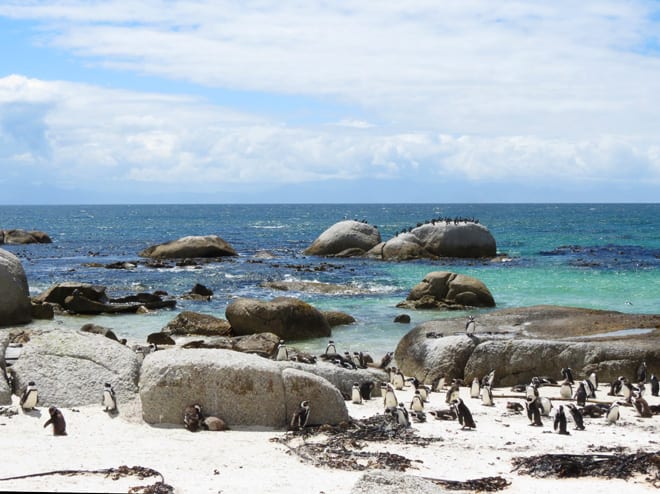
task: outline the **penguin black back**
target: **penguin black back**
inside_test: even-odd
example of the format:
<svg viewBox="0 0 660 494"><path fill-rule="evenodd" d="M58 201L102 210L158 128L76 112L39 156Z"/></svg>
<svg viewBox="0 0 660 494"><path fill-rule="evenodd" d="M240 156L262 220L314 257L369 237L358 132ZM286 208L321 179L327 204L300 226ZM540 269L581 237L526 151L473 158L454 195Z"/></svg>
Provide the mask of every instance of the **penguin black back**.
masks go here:
<svg viewBox="0 0 660 494"><path fill-rule="evenodd" d="M50 406L48 410L50 417L44 424L44 428L52 424L53 428L53 435L60 436L67 435L66 428L66 423L63 415L60 410L53 406Z"/></svg>
<svg viewBox="0 0 660 494"><path fill-rule="evenodd" d="M558 409L555 415L554 426L554 430L560 434L565 435L569 435L569 432L567 430L567 420L563 409L563 405L559 405Z"/></svg>

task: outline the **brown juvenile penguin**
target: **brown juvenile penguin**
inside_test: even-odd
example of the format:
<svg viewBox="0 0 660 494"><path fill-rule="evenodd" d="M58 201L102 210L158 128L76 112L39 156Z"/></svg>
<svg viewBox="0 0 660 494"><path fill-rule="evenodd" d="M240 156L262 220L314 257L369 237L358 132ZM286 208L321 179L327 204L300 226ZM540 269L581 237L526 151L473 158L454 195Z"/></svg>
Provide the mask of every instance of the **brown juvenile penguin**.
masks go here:
<svg viewBox="0 0 660 494"><path fill-rule="evenodd" d="M184 411L184 422L185 428L192 432L197 432L202 425L204 420L200 404L196 404L187 406Z"/></svg>
<svg viewBox="0 0 660 494"><path fill-rule="evenodd" d="M53 435L58 436L67 435L66 428L66 423L62 413L60 410L53 406L50 406L48 410L50 417L44 424L44 428L51 424L53 425Z"/></svg>

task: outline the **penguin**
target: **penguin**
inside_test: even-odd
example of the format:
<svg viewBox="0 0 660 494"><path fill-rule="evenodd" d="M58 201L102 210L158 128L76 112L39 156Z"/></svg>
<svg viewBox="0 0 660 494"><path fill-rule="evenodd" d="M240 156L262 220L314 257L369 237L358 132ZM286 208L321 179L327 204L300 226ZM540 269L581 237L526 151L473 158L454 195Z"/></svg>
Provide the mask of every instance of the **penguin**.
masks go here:
<svg viewBox="0 0 660 494"><path fill-rule="evenodd" d="M397 369L396 370L392 377L392 384L395 390L403 390L405 385L405 377L401 371Z"/></svg>
<svg viewBox="0 0 660 494"><path fill-rule="evenodd" d="M352 361L356 367L357 368L364 368L362 364L362 361L359 353L354 351L353 353L352 360Z"/></svg>
<svg viewBox="0 0 660 494"><path fill-rule="evenodd" d="M605 405L590 404L585 406L581 409L581 413L583 416L587 416L591 418L599 418L603 416L607 411L609 407Z"/></svg>
<svg viewBox="0 0 660 494"><path fill-rule="evenodd" d="M386 410L390 408L397 407L399 402L397 398L393 387L391 383L386 383L385 388L384 398L383 399L384 407Z"/></svg>
<svg viewBox="0 0 660 494"><path fill-rule="evenodd" d="M571 385L568 381L563 381L560 387L560 396L562 399L569 400L572 398L573 394L572 386Z"/></svg>
<svg viewBox="0 0 660 494"><path fill-rule="evenodd" d="M395 417L399 426L406 427L410 427L410 421L408 412L405 408L404 404L400 403L399 405L390 409L390 413Z"/></svg>
<svg viewBox="0 0 660 494"><path fill-rule="evenodd" d="M417 392L418 390L421 397L424 402L429 402L429 396L430 390L429 386L423 384L414 376L405 380L409 383L410 381Z"/></svg>
<svg viewBox="0 0 660 494"><path fill-rule="evenodd" d="M658 379L655 374L652 374L650 378L651 388L651 392L652 396L656 397L659 395L660 389L660 384Z"/></svg>
<svg viewBox="0 0 660 494"><path fill-rule="evenodd" d="M117 404L115 392L110 383L105 383L102 395L102 403L105 412L113 412L117 410Z"/></svg>
<svg viewBox="0 0 660 494"><path fill-rule="evenodd" d="M526 399L535 399L539 397L538 386L536 383L533 382L526 386L525 391L526 395Z"/></svg>
<svg viewBox="0 0 660 494"><path fill-rule="evenodd" d="M391 352L387 352L383 357L380 362L378 366L379 368L384 369L388 367L391 362L393 358L393 353Z"/></svg>
<svg viewBox="0 0 660 494"><path fill-rule="evenodd" d="M359 383L355 382L352 387L351 399L354 404L362 404L362 396L360 391L360 387Z"/></svg>
<svg viewBox="0 0 660 494"><path fill-rule="evenodd" d="M457 418L455 410L451 407L448 409L442 409L428 412L437 420L456 420Z"/></svg>
<svg viewBox="0 0 660 494"><path fill-rule="evenodd" d="M360 386L360 394L363 400L370 400L375 385L373 381L364 381Z"/></svg>
<svg viewBox="0 0 660 494"><path fill-rule="evenodd" d="M637 372L637 382L640 383L644 383L646 382L647 372L647 366L645 361L642 361L638 367Z"/></svg>
<svg viewBox="0 0 660 494"><path fill-rule="evenodd" d="M44 424L44 428L51 424L52 424L53 428L53 435L60 436L67 435L66 428L66 423L63 415L60 410L53 406L50 406L48 410L50 417Z"/></svg>
<svg viewBox="0 0 660 494"><path fill-rule="evenodd" d="M476 322L474 316L469 316L466 323L465 327L465 331L466 335L471 336L474 334L476 326Z"/></svg>
<svg viewBox="0 0 660 494"><path fill-rule="evenodd" d="M491 388L488 386L483 386L485 387L481 388L481 393L480 391L481 397L482 405L487 406L494 406L494 404L492 392Z"/></svg>
<svg viewBox="0 0 660 494"><path fill-rule="evenodd" d="M470 397L474 399L478 399L480 396L481 388L479 379L476 377L474 377L471 386L470 393Z"/></svg>
<svg viewBox="0 0 660 494"><path fill-rule="evenodd" d="M605 417L606 417L606 422L609 424L615 424L616 422L619 418L620 417L619 406L617 403L613 403L609 408Z"/></svg>
<svg viewBox="0 0 660 494"><path fill-rule="evenodd" d="M432 390L438 392L444 389L445 387L446 378L443 376L439 376L432 381L432 387L431 385Z"/></svg>
<svg viewBox="0 0 660 494"><path fill-rule="evenodd" d="M647 401L641 396L636 396L638 397L633 398L632 402L640 417L645 418L651 418L653 414L650 409Z"/></svg>
<svg viewBox="0 0 660 494"><path fill-rule="evenodd" d="M305 400L301 402L297 411L293 413L291 423L291 428L301 430L305 428L308 424L311 407L309 400Z"/></svg>
<svg viewBox="0 0 660 494"><path fill-rule="evenodd" d="M423 410L418 412L412 412L412 417L414 422L421 423L426 422L426 414Z"/></svg>
<svg viewBox="0 0 660 494"><path fill-rule="evenodd" d="M288 351L286 346L283 340L280 340L280 341L277 348L276 360L279 361L287 361L289 360Z"/></svg>
<svg viewBox="0 0 660 494"><path fill-rule="evenodd" d="M473 419L472 415L470 411L461 398L459 398L452 402L452 406L460 424L463 431L466 428L473 429L477 427Z"/></svg>
<svg viewBox="0 0 660 494"><path fill-rule="evenodd" d="M23 393L20 400L20 405L23 410L31 410L35 408L38 403L38 392L34 381L29 381L28 384Z"/></svg>
<svg viewBox="0 0 660 494"><path fill-rule="evenodd" d="M632 385L628 380L624 378L622 382L621 391L621 393L624 399L627 403L630 403L632 396L634 390Z"/></svg>
<svg viewBox="0 0 660 494"><path fill-rule="evenodd" d="M415 412L419 412L424 410L424 403L420 393L417 389L415 393L412 398L410 406L410 409Z"/></svg>
<svg viewBox="0 0 660 494"><path fill-rule="evenodd" d="M527 398L525 402L526 409L527 411L527 415L530 421L530 426L542 426L541 416L540 409L537 402L536 398Z"/></svg>
<svg viewBox="0 0 660 494"><path fill-rule="evenodd" d="M624 376L620 376L610 384L610 390L608 394L608 396L618 396L621 391L623 383L625 379L625 377Z"/></svg>
<svg viewBox="0 0 660 494"><path fill-rule="evenodd" d="M204 418L202 412L201 406L197 404L186 406L184 410L184 425L186 429L192 432L197 432L202 425Z"/></svg>
<svg viewBox="0 0 660 494"><path fill-rule="evenodd" d="M537 401L541 415L545 416L549 416L551 411L553 407L551 400L549 398L541 396L537 398Z"/></svg>
<svg viewBox="0 0 660 494"><path fill-rule="evenodd" d="M574 403L570 403L566 405L572 418L575 425L575 430L585 430L584 424L583 417L581 413Z"/></svg>
<svg viewBox="0 0 660 494"><path fill-rule="evenodd" d="M572 373L572 369L569 367L561 369L561 373L564 378L565 381L572 385L574 384L573 374Z"/></svg>
<svg viewBox="0 0 660 494"><path fill-rule="evenodd" d="M554 426L554 430L560 434L567 435L571 434L567 431L567 420L563 409L563 405L559 405L557 412L555 413Z"/></svg>
<svg viewBox="0 0 660 494"><path fill-rule="evenodd" d="M325 351L325 355L327 356L332 355L336 355L337 353L335 344L333 340L330 340L327 345Z"/></svg>
<svg viewBox="0 0 660 494"><path fill-rule="evenodd" d="M578 406L585 406L587 395L586 387L584 383L585 382L580 382L576 391L574 397Z"/></svg>
<svg viewBox="0 0 660 494"><path fill-rule="evenodd" d="M595 391L598 390L598 378L596 373L592 372L589 376L587 380L593 385L593 389L592 393L594 395L589 397L594 398L595 398Z"/></svg>
<svg viewBox="0 0 660 494"><path fill-rule="evenodd" d="M494 385L495 373L495 369L492 369L486 377L486 381L485 385L489 386L492 390L492 388Z"/></svg>
<svg viewBox="0 0 660 494"><path fill-rule="evenodd" d="M453 382L451 386L448 390L446 394L446 398L445 400L447 404L450 404L458 399L460 394L460 389L457 383Z"/></svg>

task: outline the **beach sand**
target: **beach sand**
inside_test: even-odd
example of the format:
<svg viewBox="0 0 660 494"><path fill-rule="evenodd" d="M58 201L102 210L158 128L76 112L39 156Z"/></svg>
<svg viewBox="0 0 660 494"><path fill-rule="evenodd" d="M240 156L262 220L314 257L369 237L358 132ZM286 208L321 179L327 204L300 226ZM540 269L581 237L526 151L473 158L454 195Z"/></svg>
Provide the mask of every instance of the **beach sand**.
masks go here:
<svg viewBox="0 0 660 494"><path fill-rule="evenodd" d="M0 443L2 447L0 478L64 470L101 470L123 466L140 466L157 470L176 493L348 493L364 473L315 466L290 453L286 445L270 439L286 437L286 431L241 428L223 432L189 432L181 426L151 426L142 422L139 401L121 404L120 413L112 418L99 405L61 409L67 422L67 436L53 437L51 427L42 427L48 418L47 406L10 416L0 416ZM506 409L506 402L524 400L496 397L511 394L510 389L495 389L495 407L484 407L479 400L469 398L469 389L463 386L461 396L472 412L477 426L476 430L461 430L457 421L439 421L429 415L426 423L411 425L420 436L442 438L426 446L384 442L369 442L364 450L396 453L413 460L413 466L404 474L450 480L464 480L501 475L511 483L503 492L558 493L570 490L612 492L618 491L658 492L641 474L627 481L597 478L565 479L539 479L514 472L511 458L549 453L601 453L622 446L626 453L659 451L658 417L639 418L634 408L621 407L621 418L616 425L607 425L604 419L585 419L586 431L575 431L569 417L569 437L553 432L552 417L543 417L544 427L530 427L526 414L514 414ZM131 487L152 485L161 478L129 476L116 479L98 472L68 476L56 474L0 481L0 491L127 492ZM382 399L376 398L361 404L346 403L351 417L358 419L384 413ZM432 393L426 411L446 407L444 393ZM412 388L397 392L399 401L410 404ZM544 396L558 397L558 387L542 387L541 391ZM600 400L612 399L602 385L598 394ZM647 393L649 404L660 404L660 399ZM304 440L313 441L323 439L309 435ZM563 402L554 401L555 409Z"/></svg>

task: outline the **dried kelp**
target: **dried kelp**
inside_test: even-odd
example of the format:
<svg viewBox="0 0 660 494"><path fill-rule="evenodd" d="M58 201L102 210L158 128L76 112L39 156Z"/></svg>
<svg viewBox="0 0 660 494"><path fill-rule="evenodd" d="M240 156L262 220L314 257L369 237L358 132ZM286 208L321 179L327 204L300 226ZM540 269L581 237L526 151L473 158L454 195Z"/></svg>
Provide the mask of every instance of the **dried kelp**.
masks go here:
<svg viewBox="0 0 660 494"><path fill-rule="evenodd" d="M365 451L368 442L378 442L389 441L407 445L424 446L441 439L426 438L418 436L414 429L398 425L390 415L378 415L362 420L353 420L334 426L326 425L288 432L283 438L273 438L272 441L279 442L287 446L291 453L314 465L347 470L385 469L399 471L405 471L413 465L414 461L397 454L386 452ZM292 442L301 437L304 441L301 445L291 446ZM319 439L324 434L325 439L307 441L307 439Z"/></svg>
<svg viewBox="0 0 660 494"><path fill-rule="evenodd" d="M512 459L514 470L520 473L543 478L547 477L574 478L588 476L621 479L628 479L636 474L648 475L646 480L652 483L655 487L660 488L660 452L649 453L640 452L631 454L614 454L610 455L602 454L547 454L529 457L517 457Z"/></svg>
<svg viewBox="0 0 660 494"><path fill-rule="evenodd" d="M495 477L487 477L476 479L471 479L463 481L456 481L424 477L423 478L443 487L447 490L471 490L481 492L495 492L504 489L510 485L510 482L501 476L497 476Z"/></svg>

